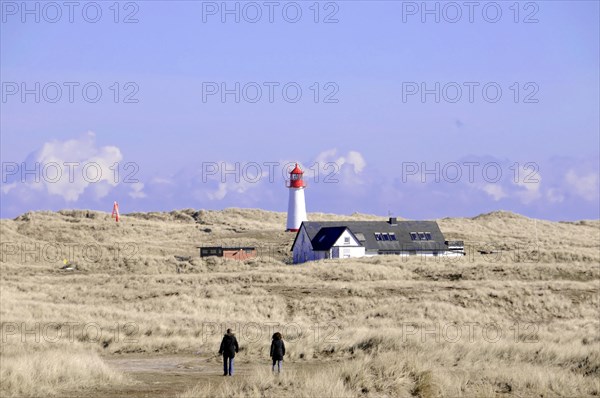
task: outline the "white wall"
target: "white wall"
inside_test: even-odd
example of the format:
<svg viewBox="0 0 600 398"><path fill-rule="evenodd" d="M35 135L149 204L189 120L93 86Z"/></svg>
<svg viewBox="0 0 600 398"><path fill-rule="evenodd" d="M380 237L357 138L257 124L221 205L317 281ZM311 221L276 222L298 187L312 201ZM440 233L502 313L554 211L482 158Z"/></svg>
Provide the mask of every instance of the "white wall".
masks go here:
<svg viewBox="0 0 600 398"><path fill-rule="evenodd" d="M334 246L360 246L359 242L357 242L347 228L341 235L338 239L333 245ZM348 243L346 243L346 240L348 240Z"/></svg>
<svg viewBox="0 0 600 398"><path fill-rule="evenodd" d="M334 246L331 250L331 258L347 258L364 257L365 253L364 247L340 246Z"/></svg>
<svg viewBox="0 0 600 398"><path fill-rule="evenodd" d="M303 225L299 230L293 251L293 263L297 264L302 263L308 261L312 261L319 260L327 258L329 253L326 251L313 251L311 243L307 233Z"/></svg>
<svg viewBox="0 0 600 398"><path fill-rule="evenodd" d="M331 258L346 258L361 257L365 255L365 250L349 231L347 228L340 236L333 246L331 250Z"/></svg>

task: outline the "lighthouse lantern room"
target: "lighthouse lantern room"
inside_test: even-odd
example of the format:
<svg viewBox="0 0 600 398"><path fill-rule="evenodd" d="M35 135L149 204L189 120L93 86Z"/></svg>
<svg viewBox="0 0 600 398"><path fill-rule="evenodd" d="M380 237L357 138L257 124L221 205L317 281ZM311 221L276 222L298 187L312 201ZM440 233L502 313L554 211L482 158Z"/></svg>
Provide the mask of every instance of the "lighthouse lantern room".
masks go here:
<svg viewBox="0 0 600 398"><path fill-rule="evenodd" d="M287 231L292 232L297 232L299 229L302 222L307 220L304 190L306 185L303 179L303 172L296 163L295 168L290 173L290 180L286 181L286 186L289 190L289 196L287 220Z"/></svg>

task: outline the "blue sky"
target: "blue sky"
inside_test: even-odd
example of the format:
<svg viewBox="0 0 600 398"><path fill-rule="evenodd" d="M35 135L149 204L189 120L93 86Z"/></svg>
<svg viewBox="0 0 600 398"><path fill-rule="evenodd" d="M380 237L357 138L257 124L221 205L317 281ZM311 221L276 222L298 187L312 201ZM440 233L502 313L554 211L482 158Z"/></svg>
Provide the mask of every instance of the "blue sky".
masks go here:
<svg viewBox="0 0 600 398"><path fill-rule="evenodd" d="M500 208L544 219L565 220L599 218L599 4L593 1L495 2L477 2L471 16L463 3L427 2L428 14L420 1L274 2L273 23L264 2L227 2L228 9L239 9L239 23L235 14L223 14L223 2L179 1L120 2L118 17L113 2L79 2L69 22L69 10L59 2L60 16L46 3L28 2L29 15L22 9L24 2L1 2L1 150L2 164L1 217L12 217L32 209L87 208L110 211L113 200L119 200L122 212L194 208L257 207L284 212L288 202L282 174L286 162L297 161L308 169L307 210L342 213L361 212L415 218L470 216ZM102 178L81 177L85 165L101 165ZM51 164L61 164L61 179L49 175ZM221 98L221 87L234 91L239 82L239 103L233 93ZM76 162L73 181L68 180L66 163ZM259 178L248 174L257 163L261 168ZM39 166L38 178L22 171ZM87 84L93 91L85 98L81 88ZM103 90L97 102L93 101L96 86ZM295 89L299 87L303 94L294 102ZM256 102L256 87L261 87L262 96ZM263 15L252 23L258 8ZM22 97L23 87L33 92ZM319 181L313 175L318 163ZM422 97L422 88L433 91ZM272 171L264 164L278 164ZM502 177L490 176L499 169Z"/></svg>

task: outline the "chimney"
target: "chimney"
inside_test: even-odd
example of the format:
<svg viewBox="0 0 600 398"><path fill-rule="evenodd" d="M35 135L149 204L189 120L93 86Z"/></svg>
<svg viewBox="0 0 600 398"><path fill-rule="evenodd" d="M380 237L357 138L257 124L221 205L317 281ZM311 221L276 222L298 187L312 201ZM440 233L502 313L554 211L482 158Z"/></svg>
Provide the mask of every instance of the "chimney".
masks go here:
<svg viewBox="0 0 600 398"><path fill-rule="evenodd" d="M397 225L397 218L395 217L390 217L388 223L389 221L389 224L393 225Z"/></svg>

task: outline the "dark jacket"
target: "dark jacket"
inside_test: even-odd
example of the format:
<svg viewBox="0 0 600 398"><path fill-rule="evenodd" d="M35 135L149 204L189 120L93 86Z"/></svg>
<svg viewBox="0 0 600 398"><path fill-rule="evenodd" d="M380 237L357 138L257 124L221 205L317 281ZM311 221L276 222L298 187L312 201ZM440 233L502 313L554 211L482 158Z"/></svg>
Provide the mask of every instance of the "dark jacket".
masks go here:
<svg viewBox="0 0 600 398"><path fill-rule="evenodd" d="M272 342L270 352L270 356L271 356L273 360L283 360L283 356L285 355L285 345L283 340L279 339L273 339Z"/></svg>
<svg viewBox="0 0 600 398"><path fill-rule="evenodd" d="M233 333L228 333L230 334L225 334L220 345L219 354L223 354L223 356L230 358L234 358L236 353L239 351L239 346L236 338Z"/></svg>

